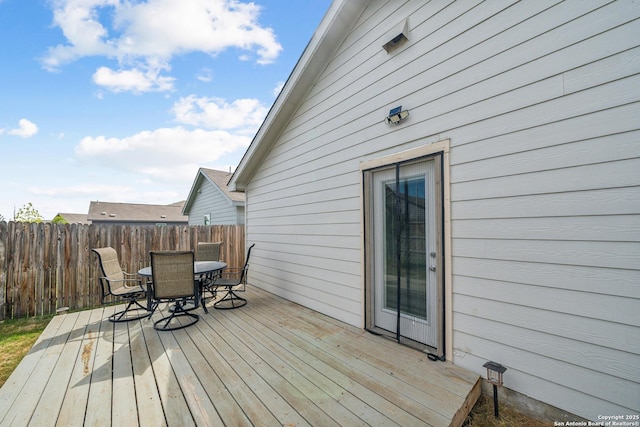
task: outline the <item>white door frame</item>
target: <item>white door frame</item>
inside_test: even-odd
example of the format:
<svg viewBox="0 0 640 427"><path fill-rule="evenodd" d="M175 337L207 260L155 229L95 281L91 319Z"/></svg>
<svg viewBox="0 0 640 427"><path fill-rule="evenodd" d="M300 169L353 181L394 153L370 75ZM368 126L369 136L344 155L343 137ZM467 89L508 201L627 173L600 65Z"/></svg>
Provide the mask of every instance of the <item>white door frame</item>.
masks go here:
<svg viewBox="0 0 640 427"><path fill-rule="evenodd" d="M368 295L367 287L365 282L371 274L366 271L368 263L366 258L373 248L366 248L371 243L366 240L365 219L365 214L368 210L364 203L370 199L365 197L365 171L393 164L412 160L437 154L442 154L442 179L441 186L443 195L442 206L442 235L444 251L442 270L442 278L444 285L442 296L444 303L443 319L444 323L443 334L443 348L439 349L442 356L447 360L452 360L453 352L452 338L453 334L452 286L451 257L451 221L449 160L450 140L446 139L419 147L361 162L360 168L361 172L361 234L362 238L361 249L361 274L362 308L361 316L363 328L368 328L367 302L372 295Z"/></svg>

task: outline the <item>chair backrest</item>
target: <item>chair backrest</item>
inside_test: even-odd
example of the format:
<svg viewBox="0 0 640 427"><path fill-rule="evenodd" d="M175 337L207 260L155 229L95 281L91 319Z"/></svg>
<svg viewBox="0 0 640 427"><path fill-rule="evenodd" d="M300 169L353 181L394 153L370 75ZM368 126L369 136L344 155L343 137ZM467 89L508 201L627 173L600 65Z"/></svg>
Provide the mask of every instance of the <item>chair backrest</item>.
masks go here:
<svg viewBox="0 0 640 427"><path fill-rule="evenodd" d="M255 243L249 247L247 253L244 266L243 265L242 271L239 282L237 283L244 283L248 270L249 264L249 260L252 248L255 246Z"/></svg>
<svg viewBox="0 0 640 427"><path fill-rule="evenodd" d="M162 252L150 252L151 260L153 288L152 295L152 299L168 299L195 296L197 302L198 289L194 277L194 254L190 251L162 251Z"/></svg>
<svg viewBox="0 0 640 427"><path fill-rule="evenodd" d="M120 280L124 278L124 273L119 262L117 254L114 248L108 247L102 248L94 248L93 250L98 256L102 273L104 277L111 280L116 279Z"/></svg>
<svg viewBox="0 0 640 427"><path fill-rule="evenodd" d="M105 247L103 248L96 248L92 249L98 256L100 266L102 274L99 278L100 283L102 288L103 298L112 293L112 284L116 285L115 287L123 286L124 273L119 262L117 253L113 247Z"/></svg>
<svg viewBox="0 0 640 427"><path fill-rule="evenodd" d="M218 242L198 242L197 246L196 257L196 261L220 261L220 250L222 242L220 241Z"/></svg>

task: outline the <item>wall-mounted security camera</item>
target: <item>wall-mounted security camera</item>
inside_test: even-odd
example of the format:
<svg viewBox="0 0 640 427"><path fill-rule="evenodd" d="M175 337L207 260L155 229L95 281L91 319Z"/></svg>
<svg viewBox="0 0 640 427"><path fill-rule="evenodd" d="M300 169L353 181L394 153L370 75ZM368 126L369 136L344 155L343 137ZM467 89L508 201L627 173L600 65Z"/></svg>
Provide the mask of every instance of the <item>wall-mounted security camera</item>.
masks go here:
<svg viewBox="0 0 640 427"><path fill-rule="evenodd" d="M386 119L386 123L388 124L392 124L396 125L398 124L409 116L409 111L407 110L402 110L402 106L401 106L391 109Z"/></svg>

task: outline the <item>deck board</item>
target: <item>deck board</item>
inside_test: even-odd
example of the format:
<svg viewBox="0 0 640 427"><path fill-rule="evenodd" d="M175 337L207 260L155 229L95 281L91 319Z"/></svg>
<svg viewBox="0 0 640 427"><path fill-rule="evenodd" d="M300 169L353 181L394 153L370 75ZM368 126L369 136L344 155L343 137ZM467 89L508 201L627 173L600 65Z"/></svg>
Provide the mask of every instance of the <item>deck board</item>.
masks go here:
<svg viewBox="0 0 640 427"><path fill-rule="evenodd" d="M443 405L447 405L448 400L454 400L451 395L444 399L436 394L436 397L430 395L420 388L411 385L421 378L415 375L415 369L408 372L403 369L404 362L391 364L384 361L384 365L379 364L370 355L379 353L378 343L366 337L341 328L335 328L332 324L325 321L322 316L308 317L309 311L292 304L279 304L279 312L288 314L277 320L284 331L293 331L299 340L296 345L310 344L312 347L308 349L308 353L337 369L353 380L374 391L386 400L418 418L420 422L435 425L445 425L447 420L436 411ZM426 406L421 402L433 402L435 399L436 404L433 409ZM428 391L432 388L429 383L422 381ZM422 355L423 364L432 362L424 362L426 355ZM411 368L416 369L414 358ZM412 351L415 357L416 352Z"/></svg>
<svg viewBox="0 0 640 427"><path fill-rule="evenodd" d="M307 395L314 400L323 398L329 401L336 400L349 411L360 419L351 419L350 423L374 425L397 425L376 408L385 404L387 400L379 399L371 404L367 403L367 399L371 397L364 394L378 395L352 381L345 375L340 375L339 371L321 360L315 354L317 350L303 341L295 341L295 337L287 334L285 330L277 330L267 325L274 320L271 311L266 311L270 315L266 318L260 316L259 312L250 313L246 312L238 314L240 319L233 322L246 333L253 331L263 335L267 340L265 345L279 358L318 387L316 395L312 392ZM410 421L415 425L420 421L413 417ZM329 407L330 412L333 407Z"/></svg>
<svg viewBox="0 0 640 427"><path fill-rule="evenodd" d="M74 361L74 367L66 387L60 384L59 389L63 398L62 406L59 412L56 425L63 427L83 426L87 404L90 384L85 378L91 373L95 354L94 348L98 339L103 317L103 310L96 309L89 311L78 313L78 319L76 326L69 339L80 342L80 354ZM82 324L88 313L88 323Z"/></svg>
<svg viewBox="0 0 640 427"><path fill-rule="evenodd" d="M84 425L89 426L111 425L113 380L112 373L113 342L114 332L114 324L105 319L114 312L114 307L110 307L104 310L104 317L105 321L100 321L93 350L95 353L91 370L81 381L81 383L88 381L89 383L87 406L84 418Z"/></svg>
<svg viewBox="0 0 640 427"><path fill-rule="evenodd" d="M302 338L292 332L290 328L272 328L267 326L273 319L270 310L263 310L252 313L244 313L245 316L254 318L252 325L258 331L286 348L290 352L304 362L316 372L321 373L325 378L325 382L334 384L335 389L333 393L334 398L339 399L341 404L345 404L345 396L355 396L359 402L364 408L357 412L362 414L363 420L374 424L387 425L421 425L421 420L384 397L378 389L383 389L386 385L376 382L374 390L358 379L359 373L343 362L339 354L323 346L319 347L318 343L327 343L315 337ZM356 355L348 355L347 359L353 359ZM279 307L281 313L285 312L284 307Z"/></svg>
<svg viewBox="0 0 640 427"><path fill-rule="evenodd" d="M142 328L141 322L131 322L129 326L131 335L137 338L131 340L131 355L134 380L136 395L136 402L138 410L138 418L140 426L158 427L166 425L160 397L153 373L153 369Z"/></svg>
<svg viewBox="0 0 640 427"><path fill-rule="evenodd" d="M47 327L36 341L31 349L12 373L0 390L0 414L5 414L3 418L8 419L10 413L13 407L20 404L18 397L28 380L30 375L38 364L40 360L44 355L53 338L56 334L63 320L61 316L57 316L52 319Z"/></svg>
<svg viewBox="0 0 640 427"><path fill-rule="evenodd" d="M31 422L35 424L45 424L49 419L51 413L59 412L62 405L65 394L60 392L61 388L66 389L72 376L74 365L81 348L81 340L73 338L72 334L75 329L76 325L84 328L90 316L90 312L86 311L80 313L76 318L63 316L64 321L62 326L58 331L59 336L63 336L63 330L67 334L64 345L52 373L47 382L31 419Z"/></svg>
<svg viewBox="0 0 640 427"><path fill-rule="evenodd" d="M193 326L177 331L159 333L153 329L153 321L161 316L157 311L152 319L115 324L106 320L116 307L59 315L52 320L34 346L0 390L0 425L33 426L116 425L165 426L267 426L276 425L299 426L421 426L460 425L479 396L479 376L447 363L430 361L423 353L353 327L258 289L247 287L247 306L234 310L197 310L202 319Z"/></svg>

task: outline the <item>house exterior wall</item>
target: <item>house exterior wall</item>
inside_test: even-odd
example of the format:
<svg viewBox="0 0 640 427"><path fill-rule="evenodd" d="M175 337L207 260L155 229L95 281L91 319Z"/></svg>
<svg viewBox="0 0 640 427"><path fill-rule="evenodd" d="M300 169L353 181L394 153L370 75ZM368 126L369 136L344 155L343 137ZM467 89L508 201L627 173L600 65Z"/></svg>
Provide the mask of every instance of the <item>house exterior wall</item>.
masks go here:
<svg viewBox="0 0 640 427"><path fill-rule="evenodd" d="M236 206L236 220L235 224L242 225L240 224L245 224L245 207L243 206Z"/></svg>
<svg viewBox="0 0 640 427"><path fill-rule="evenodd" d="M510 1L405 2L372 0L254 175L247 188L247 240L256 243L249 282L350 324L363 326L362 261L361 163L446 139L450 140L450 154L451 264L450 322L451 350L447 356L453 363L483 374L482 364L491 359L508 367L504 386L586 418L640 412L640 142L640 7L632 1ZM409 17L409 43L388 54L382 49L388 30ZM400 105L411 112L408 119L396 127L383 122L390 109Z"/></svg>
<svg viewBox="0 0 640 427"><path fill-rule="evenodd" d="M204 225L204 218L206 214L210 215L212 225L236 225L244 223L244 207L235 206L216 186L207 180L203 180L199 187L200 193L198 193L189 211L189 225Z"/></svg>

